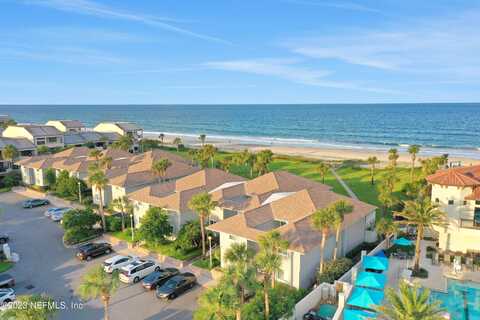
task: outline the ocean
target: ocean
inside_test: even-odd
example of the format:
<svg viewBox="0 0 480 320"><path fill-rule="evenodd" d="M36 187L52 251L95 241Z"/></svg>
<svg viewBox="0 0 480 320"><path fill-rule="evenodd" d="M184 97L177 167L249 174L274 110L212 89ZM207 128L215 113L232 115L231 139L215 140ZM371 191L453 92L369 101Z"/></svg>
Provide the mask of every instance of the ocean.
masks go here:
<svg viewBox="0 0 480 320"><path fill-rule="evenodd" d="M111 120L136 122L148 133L163 133L195 136L202 133L212 138L229 140L244 144L277 145L311 147L384 150L395 147L402 151L412 144L421 144L424 153L438 154L447 153L453 155L480 159L480 103L445 103L441 104L352 104L278 105L44 105L30 105L0 106L0 114L8 114L19 122L29 122L44 123L51 119L79 119L88 127L92 127L98 122Z"/></svg>

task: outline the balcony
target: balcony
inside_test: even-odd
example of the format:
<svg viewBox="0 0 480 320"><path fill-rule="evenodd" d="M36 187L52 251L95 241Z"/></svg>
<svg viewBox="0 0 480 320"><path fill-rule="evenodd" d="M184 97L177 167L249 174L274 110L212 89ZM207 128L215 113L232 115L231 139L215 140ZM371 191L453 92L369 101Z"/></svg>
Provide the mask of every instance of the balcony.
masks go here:
<svg viewBox="0 0 480 320"><path fill-rule="evenodd" d="M471 219L460 219L460 227L463 228L473 229L480 230L480 221Z"/></svg>

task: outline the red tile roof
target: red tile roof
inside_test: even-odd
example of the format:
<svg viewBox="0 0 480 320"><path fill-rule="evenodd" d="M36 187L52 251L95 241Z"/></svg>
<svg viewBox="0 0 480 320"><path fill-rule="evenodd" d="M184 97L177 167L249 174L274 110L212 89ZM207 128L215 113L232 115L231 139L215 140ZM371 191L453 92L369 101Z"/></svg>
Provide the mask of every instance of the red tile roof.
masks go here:
<svg viewBox="0 0 480 320"><path fill-rule="evenodd" d="M452 168L438 171L434 174L427 177L427 180L429 183L442 185L447 186L470 187L475 186L480 186L480 165L475 165L475 166Z"/></svg>

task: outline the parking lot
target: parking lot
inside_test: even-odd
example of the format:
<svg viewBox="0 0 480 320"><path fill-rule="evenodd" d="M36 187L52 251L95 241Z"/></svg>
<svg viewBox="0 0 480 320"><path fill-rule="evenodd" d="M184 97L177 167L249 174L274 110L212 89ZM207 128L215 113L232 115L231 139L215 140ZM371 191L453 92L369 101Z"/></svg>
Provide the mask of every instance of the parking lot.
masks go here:
<svg viewBox="0 0 480 320"><path fill-rule="evenodd" d="M59 312L56 319L103 319L103 307L100 301L90 301L83 303L75 296L74 291L79 285L82 275L90 268L103 262L108 256L100 257L89 262L81 262L75 258L75 249L65 248L62 243L63 231L59 225L43 216L43 212L49 207L41 207L30 209L22 209L21 204L26 198L14 193L0 194L0 232L9 234L12 251L19 254L21 260L7 272L14 276L16 280L15 290L17 295L39 293L45 293L51 296L56 300L65 302L67 308ZM173 301L162 301L157 299L152 292L147 292L138 284L128 285L122 284L111 301L110 314L110 319L171 319L179 320L192 318L192 313L196 306L196 300L202 289L198 286Z"/></svg>

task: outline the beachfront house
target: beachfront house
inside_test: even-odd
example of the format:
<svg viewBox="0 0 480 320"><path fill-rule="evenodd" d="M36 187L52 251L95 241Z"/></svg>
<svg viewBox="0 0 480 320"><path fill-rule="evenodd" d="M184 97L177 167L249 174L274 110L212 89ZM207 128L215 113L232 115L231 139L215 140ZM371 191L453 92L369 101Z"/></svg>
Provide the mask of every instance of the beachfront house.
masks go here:
<svg viewBox="0 0 480 320"><path fill-rule="evenodd" d="M107 170L106 174L109 182L103 193L104 199L104 204L108 204L114 199L123 197L132 192L151 184L157 183L159 179L152 170L152 164L161 159L167 159L171 162L171 166L166 170L165 174L162 178L163 182L175 180L193 173L199 170L199 168L191 165L189 161L175 154L161 150L155 149L147 152L132 156L129 161L127 166L123 167L114 168ZM94 203L99 203L99 193L94 188L93 193Z"/></svg>
<svg viewBox="0 0 480 320"><path fill-rule="evenodd" d="M129 122L103 122L96 125L93 130L97 132L103 133L107 133L114 132L122 136L128 136L132 138L133 142L133 151L135 152L139 151L139 143L143 136L143 129L137 125L133 123Z"/></svg>
<svg viewBox="0 0 480 320"><path fill-rule="evenodd" d="M55 127L56 128L61 132L65 133L80 132L85 130L85 127L82 122L81 122L77 120L51 120L46 123L46 125Z"/></svg>
<svg viewBox="0 0 480 320"><path fill-rule="evenodd" d="M181 226L187 222L198 218L198 215L188 207L188 203L193 196L202 192L208 192L222 185L230 183L240 183L246 180L243 178L215 168L207 168L184 177L177 180L164 183L156 183L133 192L128 195L134 204L134 216L135 226L139 226L141 219L149 208L154 207L160 207L165 209L169 216L169 220L175 234Z"/></svg>
<svg viewBox="0 0 480 320"><path fill-rule="evenodd" d="M441 170L427 177L432 189L431 194L432 201L440 207L448 216L448 227L444 228L435 228L438 234L439 244L439 248L444 251L460 252L464 253L473 252L479 253L480 231L480 165L475 166L459 167Z"/></svg>
<svg viewBox="0 0 480 320"><path fill-rule="evenodd" d="M329 187L285 172L270 173L242 184L227 185L211 192L219 203L217 222L209 226L209 230L220 233L221 266L227 265L223 255L230 247L232 243L243 243L254 252L258 250L258 237L272 230L277 230L285 240L289 241L289 247L282 255L282 265L281 270L276 276L277 280L297 288L308 288L315 280L319 265L320 253L321 233L311 227L312 214L316 211L326 207L338 200L345 200L351 203L354 208L352 213L346 215L342 229L342 239L338 254L343 255L372 237L368 230L375 222L375 207L365 203L332 192ZM335 245L334 229L326 240L325 257L328 261L332 256Z"/></svg>
<svg viewBox="0 0 480 320"><path fill-rule="evenodd" d="M56 148L64 146L64 140L63 133L56 128L52 126L45 125L39 124L18 124L13 126L9 126L2 132L2 136L8 138L23 138L28 140L34 144L37 148L40 146L45 146L49 148Z"/></svg>
<svg viewBox="0 0 480 320"><path fill-rule="evenodd" d="M10 138L0 137L0 175L4 175L14 169L15 169L15 165L13 163L10 159L6 159L3 155L3 151L9 144L16 148L19 154L19 157L25 157L34 155L36 152L36 148L34 144L28 140L24 138Z"/></svg>
<svg viewBox="0 0 480 320"><path fill-rule="evenodd" d="M110 145L116 141L120 140L120 135L115 132L105 132L83 131L78 132L72 132L64 134L64 140L65 146L89 146L99 148L106 148Z"/></svg>

